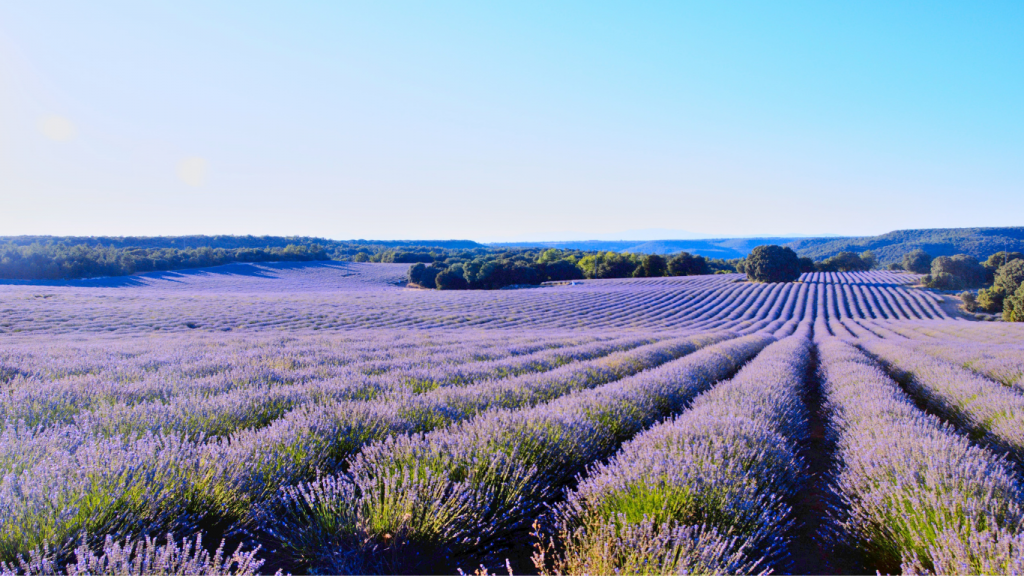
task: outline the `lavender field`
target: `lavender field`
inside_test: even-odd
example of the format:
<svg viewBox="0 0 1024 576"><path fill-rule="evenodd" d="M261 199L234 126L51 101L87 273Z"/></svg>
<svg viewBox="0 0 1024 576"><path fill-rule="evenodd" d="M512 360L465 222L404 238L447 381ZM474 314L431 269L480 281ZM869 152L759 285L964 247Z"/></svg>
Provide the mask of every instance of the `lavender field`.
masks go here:
<svg viewBox="0 0 1024 576"><path fill-rule="evenodd" d="M1024 573L1024 330L1019 324L969 321L937 294L913 287L919 276L895 272L811 273L794 283L756 284L737 274L610 280L509 290L438 291L404 288L407 264L329 263L236 264L197 270L60 282L9 282L0 286L0 557L3 573L452 573L478 570L521 573Z"/></svg>

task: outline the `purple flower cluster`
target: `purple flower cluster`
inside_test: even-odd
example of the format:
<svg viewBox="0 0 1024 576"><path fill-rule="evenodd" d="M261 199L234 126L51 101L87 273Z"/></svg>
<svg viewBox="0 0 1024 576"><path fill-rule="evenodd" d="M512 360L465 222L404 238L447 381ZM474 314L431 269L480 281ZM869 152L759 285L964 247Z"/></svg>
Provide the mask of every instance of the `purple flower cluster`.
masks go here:
<svg viewBox="0 0 1024 576"><path fill-rule="evenodd" d="M593 467L555 514L558 538L552 549L562 551L553 557L540 557L537 561L550 563L557 573L752 573L780 567L786 555L788 531L794 521L789 502L803 483L803 467L798 455L799 445L808 435L807 411L803 401L803 389L810 356L810 343L806 330L769 346L730 380L700 395L684 414L648 430L624 446L610 462Z"/></svg>
<svg viewBox="0 0 1024 576"><path fill-rule="evenodd" d="M196 535L194 540L182 540L180 544L175 541L173 535L168 535L165 544L158 544L156 539L148 537L135 541L116 542L109 535L104 542L101 555L97 555L90 547L84 544L75 549L76 560L62 568L46 554L34 554L28 559L21 559L16 565L0 564L0 576L13 576L20 573L42 576L56 576L61 573L70 576L146 576L154 574L181 574L211 576L249 576L259 574L264 562L256 558L258 549L245 553L240 547L231 556L226 556L223 541L212 555L202 545L201 535Z"/></svg>

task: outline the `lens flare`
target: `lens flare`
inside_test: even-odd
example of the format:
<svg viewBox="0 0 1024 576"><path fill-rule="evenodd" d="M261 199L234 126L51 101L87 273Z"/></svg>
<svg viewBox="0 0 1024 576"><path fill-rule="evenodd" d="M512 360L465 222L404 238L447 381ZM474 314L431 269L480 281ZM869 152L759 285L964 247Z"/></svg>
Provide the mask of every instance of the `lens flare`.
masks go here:
<svg viewBox="0 0 1024 576"><path fill-rule="evenodd" d="M64 117L55 115L51 115L42 118L39 123L39 128L42 134L47 138L54 141L63 142L70 141L76 136L77 132L76 128L70 120Z"/></svg>

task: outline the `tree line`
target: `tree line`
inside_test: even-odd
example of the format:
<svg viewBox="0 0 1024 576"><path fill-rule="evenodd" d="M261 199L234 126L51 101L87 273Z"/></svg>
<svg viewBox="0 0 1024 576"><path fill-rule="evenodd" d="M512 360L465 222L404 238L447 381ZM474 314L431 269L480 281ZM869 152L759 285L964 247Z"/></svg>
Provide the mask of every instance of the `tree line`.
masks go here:
<svg viewBox="0 0 1024 576"><path fill-rule="evenodd" d="M232 249L204 247L192 248L119 248L79 244L70 246L57 243L20 245L8 243L0 245L0 279L56 280L106 276L121 276L144 272L166 271L214 266L235 262L306 261L329 260L331 255L319 244L258 248L236 248Z"/></svg>
<svg viewBox="0 0 1024 576"><path fill-rule="evenodd" d="M735 272L737 262L706 258L683 252L670 257L653 254L646 255L611 252L592 252L551 248L546 250L536 249L509 249L483 254L459 253L427 263L416 263L409 269L409 282L419 287L446 290L473 289L494 289L522 285L536 285L543 282L595 279L680 276Z"/></svg>

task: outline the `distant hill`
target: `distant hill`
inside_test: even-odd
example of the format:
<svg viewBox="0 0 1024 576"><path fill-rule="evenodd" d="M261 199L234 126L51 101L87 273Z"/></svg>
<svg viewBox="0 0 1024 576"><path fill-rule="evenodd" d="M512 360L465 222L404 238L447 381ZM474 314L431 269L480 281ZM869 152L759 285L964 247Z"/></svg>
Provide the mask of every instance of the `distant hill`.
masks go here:
<svg viewBox="0 0 1024 576"><path fill-rule="evenodd" d="M904 254L920 248L932 256L948 256L956 254L967 254L982 261L994 253L1005 250L1024 251L1024 227L1006 227L1002 228L968 228L901 230L873 237L797 239L786 244L800 255L822 260L844 251L860 252L871 250L882 265L901 261Z"/></svg>
<svg viewBox="0 0 1024 576"><path fill-rule="evenodd" d="M599 240L584 241L501 243L487 245L496 248L551 248L596 251L606 251L649 254L666 254L685 252L711 258L728 259L743 258L756 246L764 244L784 244L794 241L794 238L761 237L757 238L708 239L702 240L609 241Z"/></svg>

